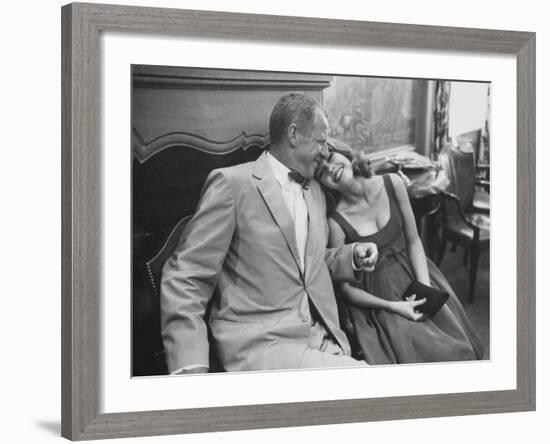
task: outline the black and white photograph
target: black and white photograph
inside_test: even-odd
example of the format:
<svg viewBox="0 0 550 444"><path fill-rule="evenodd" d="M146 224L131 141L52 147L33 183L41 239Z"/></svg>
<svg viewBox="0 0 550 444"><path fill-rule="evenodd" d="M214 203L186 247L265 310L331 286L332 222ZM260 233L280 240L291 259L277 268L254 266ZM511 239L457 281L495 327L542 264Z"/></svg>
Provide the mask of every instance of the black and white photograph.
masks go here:
<svg viewBox="0 0 550 444"><path fill-rule="evenodd" d="M487 81L383 77L142 65L131 66L132 257L132 377L225 372L250 372L411 364L422 365L490 359L490 249L491 83Z"/></svg>
<svg viewBox="0 0 550 444"><path fill-rule="evenodd" d="M3 258L2 442L53 444L65 441L209 444L353 443L410 444L545 443L550 413L549 299L546 295L545 257L550 248L550 232L546 230L549 151L542 142L547 128L550 62L550 29L543 1L525 0L514 8L500 2L417 0L312 2L225 0L33 0L6 3L2 28L3 142Z"/></svg>

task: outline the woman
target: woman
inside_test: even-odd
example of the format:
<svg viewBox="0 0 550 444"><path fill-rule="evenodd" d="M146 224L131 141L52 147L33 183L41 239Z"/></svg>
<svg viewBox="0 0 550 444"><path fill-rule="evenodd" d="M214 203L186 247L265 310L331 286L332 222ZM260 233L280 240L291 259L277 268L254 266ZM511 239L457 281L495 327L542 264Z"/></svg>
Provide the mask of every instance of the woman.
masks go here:
<svg viewBox="0 0 550 444"><path fill-rule="evenodd" d="M326 187L336 192L337 204L329 219L330 243L332 247L351 242L375 242L379 249L379 258L374 271L364 273L357 285L341 284L340 290L349 309L357 340L367 363L376 364L432 362L483 359L483 349L470 324L459 300L442 274L433 263L426 258L417 229L405 186L399 176L392 174L381 176L373 175L369 162L362 153L353 153L351 161L342 154L334 153L329 161L318 173L318 180ZM425 300L412 297L404 301L401 296L414 279L424 284L446 291L449 295L448 301L438 313L431 318L427 318L417 310Z"/></svg>

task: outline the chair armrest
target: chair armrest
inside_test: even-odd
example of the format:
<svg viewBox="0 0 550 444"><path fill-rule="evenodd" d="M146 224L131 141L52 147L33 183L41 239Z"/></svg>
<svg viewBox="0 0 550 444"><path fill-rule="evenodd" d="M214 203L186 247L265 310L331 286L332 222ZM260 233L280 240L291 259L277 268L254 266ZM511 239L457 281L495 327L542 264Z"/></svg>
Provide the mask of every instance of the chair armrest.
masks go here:
<svg viewBox="0 0 550 444"><path fill-rule="evenodd" d="M490 181L483 178L476 177L475 180L475 184L482 187L485 191L489 192L490 190Z"/></svg>
<svg viewBox="0 0 550 444"><path fill-rule="evenodd" d="M459 198L454 194L446 191L442 191L441 196L446 200L450 201L454 203L463 222L470 228L479 234L480 228L467 219L462 207L462 205Z"/></svg>
<svg viewBox="0 0 550 444"><path fill-rule="evenodd" d="M476 165L476 169L479 171L489 171L490 169L490 164L484 164L480 163Z"/></svg>

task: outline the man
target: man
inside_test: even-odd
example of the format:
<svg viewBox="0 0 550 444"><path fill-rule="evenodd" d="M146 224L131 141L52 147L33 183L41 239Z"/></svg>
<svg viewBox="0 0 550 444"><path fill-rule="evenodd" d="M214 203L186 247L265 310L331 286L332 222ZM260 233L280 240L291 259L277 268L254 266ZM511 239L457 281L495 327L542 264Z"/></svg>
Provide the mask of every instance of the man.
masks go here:
<svg viewBox="0 0 550 444"><path fill-rule="evenodd" d="M169 371L173 373L205 372L209 365L209 346L207 326L204 317L207 305L214 294L208 321L220 363L226 371L311 368L362 365L350 357L350 348L344 333L339 328L336 302L331 281L353 281L358 267L374 265L378 251L373 244L355 244L327 250L327 227L324 196L317 181L300 185L297 181L313 178L316 169L329 155L327 146L328 122L324 112L315 101L301 94L290 94L277 101L270 118L270 150L259 157L257 161L212 171L207 180L195 215L188 225L174 254L164 266L161 284L161 307L162 333Z"/></svg>

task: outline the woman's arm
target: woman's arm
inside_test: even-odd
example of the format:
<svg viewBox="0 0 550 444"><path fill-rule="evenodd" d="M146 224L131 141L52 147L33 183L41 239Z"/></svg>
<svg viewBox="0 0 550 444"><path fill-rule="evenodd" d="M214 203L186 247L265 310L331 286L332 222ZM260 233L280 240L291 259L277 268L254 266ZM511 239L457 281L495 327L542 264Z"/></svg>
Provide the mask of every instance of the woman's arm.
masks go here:
<svg viewBox="0 0 550 444"><path fill-rule="evenodd" d="M404 232L408 247L409 257L417 280L426 285L430 285L430 281L425 253L418 233L414 216L406 188L402 180L397 175L391 174L390 177L392 181L397 199L404 221Z"/></svg>
<svg viewBox="0 0 550 444"><path fill-rule="evenodd" d="M425 299L420 300L396 301L390 301L380 298L361 289L354 287L346 282L337 284L341 293L347 303L360 307L370 309L379 309L398 314L412 321L418 321L423 319L423 314L416 312L416 306L425 302ZM345 236L341 228L333 219L329 219L329 247L334 248L345 244Z"/></svg>

